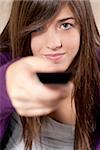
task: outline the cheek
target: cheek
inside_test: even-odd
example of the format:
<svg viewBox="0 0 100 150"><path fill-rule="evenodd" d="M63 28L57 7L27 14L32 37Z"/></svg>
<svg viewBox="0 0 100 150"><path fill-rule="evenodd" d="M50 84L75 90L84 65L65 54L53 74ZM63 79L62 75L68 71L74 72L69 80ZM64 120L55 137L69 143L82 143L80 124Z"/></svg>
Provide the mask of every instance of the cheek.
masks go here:
<svg viewBox="0 0 100 150"><path fill-rule="evenodd" d="M72 55L76 55L77 51L78 52L80 44L80 33L78 32L74 32L76 33L70 34L66 39L65 37L64 44L63 43L64 47L65 48L67 53Z"/></svg>
<svg viewBox="0 0 100 150"><path fill-rule="evenodd" d="M42 48L42 42L43 44L42 40L37 37L32 37L31 40L31 50L33 54L34 55L38 55Z"/></svg>

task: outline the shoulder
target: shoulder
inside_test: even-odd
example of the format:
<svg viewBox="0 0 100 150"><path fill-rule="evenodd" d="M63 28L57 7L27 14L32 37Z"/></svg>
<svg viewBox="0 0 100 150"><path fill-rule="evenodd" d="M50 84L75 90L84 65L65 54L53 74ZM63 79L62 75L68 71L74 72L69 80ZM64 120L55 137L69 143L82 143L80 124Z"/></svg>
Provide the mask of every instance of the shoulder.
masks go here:
<svg viewBox="0 0 100 150"><path fill-rule="evenodd" d="M96 51L97 63L100 71L100 47L98 47Z"/></svg>
<svg viewBox="0 0 100 150"><path fill-rule="evenodd" d="M11 54L7 53L9 52L3 52L5 53L0 52L0 66L1 66L9 62L12 58L11 59Z"/></svg>

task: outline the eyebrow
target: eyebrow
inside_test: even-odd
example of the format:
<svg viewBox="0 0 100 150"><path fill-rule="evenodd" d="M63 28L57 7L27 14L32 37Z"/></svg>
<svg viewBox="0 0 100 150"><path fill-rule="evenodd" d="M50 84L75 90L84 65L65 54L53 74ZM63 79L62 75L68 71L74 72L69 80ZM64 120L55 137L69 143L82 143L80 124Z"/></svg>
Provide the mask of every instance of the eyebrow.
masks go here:
<svg viewBox="0 0 100 150"><path fill-rule="evenodd" d="M58 22L63 22L71 19L75 20L75 17L69 17L65 18L58 20Z"/></svg>

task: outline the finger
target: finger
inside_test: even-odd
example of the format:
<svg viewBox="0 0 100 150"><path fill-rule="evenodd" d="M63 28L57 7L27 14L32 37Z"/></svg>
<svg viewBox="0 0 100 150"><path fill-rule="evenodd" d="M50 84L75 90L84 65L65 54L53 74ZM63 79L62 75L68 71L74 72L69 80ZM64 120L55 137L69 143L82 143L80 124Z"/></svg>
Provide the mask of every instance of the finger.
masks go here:
<svg viewBox="0 0 100 150"><path fill-rule="evenodd" d="M29 117L39 116L43 116L49 114L55 110L57 108L55 107L53 108L47 108L33 109L29 110L25 111L27 110L22 110L22 109L17 111L18 114L22 116Z"/></svg>
<svg viewBox="0 0 100 150"><path fill-rule="evenodd" d="M60 64L59 63L59 68L58 65L57 65L50 61L48 61L44 58L42 58L34 56L28 56L30 57L26 57L26 58L22 60L26 62L23 62L27 64L26 65L30 66L32 72L64 72L66 69L66 64L64 65Z"/></svg>
<svg viewBox="0 0 100 150"><path fill-rule="evenodd" d="M42 100L39 99L31 101L27 100L22 100L24 99L20 100L22 99L18 100L19 99L15 100L14 98L14 104L13 104L16 109L26 109L26 110L30 109L34 109L47 108L53 107L58 105L59 103L59 101L58 100L54 100L52 101L47 99L46 101L42 99Z"/></svg>

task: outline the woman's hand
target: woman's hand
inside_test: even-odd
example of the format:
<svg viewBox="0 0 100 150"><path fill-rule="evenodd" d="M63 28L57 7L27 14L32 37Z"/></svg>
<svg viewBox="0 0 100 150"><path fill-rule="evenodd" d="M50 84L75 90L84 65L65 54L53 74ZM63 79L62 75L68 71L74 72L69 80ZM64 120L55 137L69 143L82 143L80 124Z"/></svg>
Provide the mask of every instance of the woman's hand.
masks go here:
<svg viewBox="0 0 100 150"><path fill-rule="evenodd" d="M16 110L19 115L24 116L40 116L49 114L57 108L61 101L61 99L63 99L67 96L66 89L66 85L52 85L42 84L39 80L36 74L36 72L60 72L64 71L65 67L59 66L59 69L58 69L50 62L45 62L45 60L32 56L28 56L30 57L21 58L23 59L18 60L9 66L6 73L6 81L7 91L10 98L13 106Z"/></svg>

